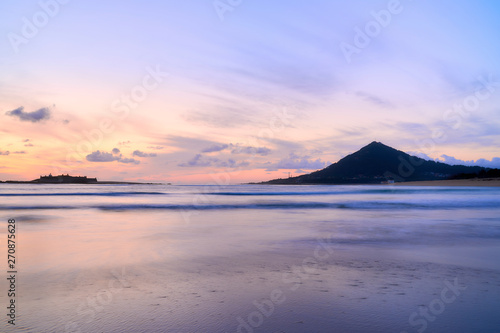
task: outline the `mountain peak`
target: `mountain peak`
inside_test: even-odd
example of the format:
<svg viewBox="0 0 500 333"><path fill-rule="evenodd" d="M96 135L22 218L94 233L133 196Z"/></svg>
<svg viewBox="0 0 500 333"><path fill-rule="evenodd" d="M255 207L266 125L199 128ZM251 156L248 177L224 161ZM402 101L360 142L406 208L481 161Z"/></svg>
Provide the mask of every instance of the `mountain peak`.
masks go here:
<svg viewBox="0 0 500 333"><path fill-rule="evenodd" d="M369 147L385 147L392 148L388 146L382 143L383 142L372 141L371 143L367 145L362 148L361 149Z"/></svg>
<svg viewBox="0 0 500 333"><path fill-rule="evenodd" d="M400 182L405 181L429 180L446 179L460 173L476 173L485 168L477 167L470 167L457 165L453 166L447 164L431 161L427 161L418 157L412 156L402 151L395 149L380 142L372 141L371 143L325 168L305 175L284 179L277 179L266 182L272 184L355 184L378 183L388 179L392 179Z"/></svg>

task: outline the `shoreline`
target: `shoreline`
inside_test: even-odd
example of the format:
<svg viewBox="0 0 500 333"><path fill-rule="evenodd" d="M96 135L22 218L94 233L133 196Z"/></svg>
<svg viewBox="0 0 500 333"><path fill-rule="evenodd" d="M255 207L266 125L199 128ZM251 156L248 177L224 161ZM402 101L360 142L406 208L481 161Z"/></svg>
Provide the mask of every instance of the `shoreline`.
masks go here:
<svg viewBox="0 0 500 333"><path fill-rule="evenodd" d="M82 183L70 182L56 182L52 183L48 182L44 182L22 181L0 181L0 184L27 184L34 185L32 184L39 185L61 185L66 184L89 185L171 185L171 183L149 183L131 182L109 181L102 181Z"/></svg>
<svg viewBox="0 0 500 333"><path fill-rule="evenodd" d="M246 183L241 185L271 185L288 186L301 185L312 186L316 185L321 186L327 185L334 186L352 186L365 185L374 186L378 185L391 186L468 186L472 187L476 186L485 187L500 187L500 178L475 178L471 179L463 179L441 180L407 181L409 182L397 182L389 184L374 183L338 184L314 183L283 183L279 184L259 183Z"/></svg>
<svg viewBox="0 0 500 333"><path fill-rule="evenodd" d="M387 185L404 186L462 186L477 187L475 186L484 187L500 187L500 178L476 178L472 179L464 179L444 180L422 181L403 182L399 182L392 184Z"/></svg>

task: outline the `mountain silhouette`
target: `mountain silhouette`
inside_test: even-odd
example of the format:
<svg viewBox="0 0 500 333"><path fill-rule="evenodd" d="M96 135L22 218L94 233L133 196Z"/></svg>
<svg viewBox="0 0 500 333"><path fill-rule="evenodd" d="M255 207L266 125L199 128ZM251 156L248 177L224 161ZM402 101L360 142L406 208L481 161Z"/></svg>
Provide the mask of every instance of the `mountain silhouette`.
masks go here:
<svg viewBox="0 0 500 333"><path fill-rule="evenodd" d="M379 142L374 141L356 152L345 157L333 164L321 170L304 175L282 179L276 179L262 183L269 184L372 184L388 181L402 182L407 181L440 180L447 179L459 174L466 174L479 173L487 168L475 166L451 165L439 162L425 160L416 156L412 156L404 152L385 145Z"/></svg>

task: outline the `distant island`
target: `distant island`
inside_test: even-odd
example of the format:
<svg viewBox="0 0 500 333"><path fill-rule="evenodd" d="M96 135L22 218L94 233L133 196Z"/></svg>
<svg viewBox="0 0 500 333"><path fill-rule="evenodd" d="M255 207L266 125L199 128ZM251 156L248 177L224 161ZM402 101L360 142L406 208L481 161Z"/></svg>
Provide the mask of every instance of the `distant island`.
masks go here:
<svg viewBox="0 0 500 333"><path fill-rule="evenodd" d="M138 184L159 185L163 185L159 183L149 183L131 182L109 181L98 181L97 178L89 178L86 176L71 176L68 174L64 175L52 176L52 173L47 176L41 176L37 179L30 181L15 181L9 180L4 182L0 181L0 183L31 184ZM169 182L167 185L171 185Z"/></svg>
<svg viewBox="0 0 500 333"><path fill-rule="evenodd" d="M467 179L478 178L500 178L500 170L475 166L453 165L440 162L426 160L406 153L385 145L380 142L373 141L356 152L345 157L325 168L308 174L294 177L276 179L259 183L260 184L335 184L339 185L348 184L387 184L407 182Z"/></svg>
<svg viewBox="0 0 500 333"><path fill-rule="evenodd" d="M48 183L52 184L57 183L83 184L94 183L98 183L97 178L87 178L87 176L71 176L68 174L64 175L64 174L57 176L53 176L50 174L47 176L39 176L41 177L30 182L41 183Z"/></svg>

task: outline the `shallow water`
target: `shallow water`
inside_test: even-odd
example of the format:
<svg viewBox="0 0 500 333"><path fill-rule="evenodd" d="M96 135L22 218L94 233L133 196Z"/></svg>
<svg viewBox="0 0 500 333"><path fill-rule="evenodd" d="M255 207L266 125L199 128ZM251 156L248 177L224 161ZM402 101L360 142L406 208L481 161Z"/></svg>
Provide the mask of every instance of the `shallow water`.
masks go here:
<svg viewBox="0 0 500 333"><path fill-rule="evenodd" d="M41 332L393 332L428 332L496 332L500 324L497 312L500 302L500 188L357 186L262 186L256 185L216 186L108 185L48 185L0 184L0 217L5 227L0 230L1 245L7 241L7 219L16 219L18 308L15 329L4 320L2 331ZM442 291L455 281L462 288L451 303L440 301ZM7 293L1 292L0 304L7 306ZM427 309L428 317L418 313Z"/></svg>

